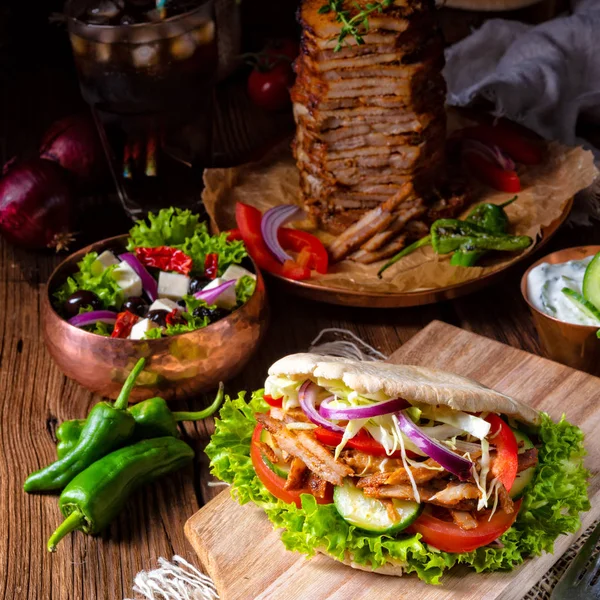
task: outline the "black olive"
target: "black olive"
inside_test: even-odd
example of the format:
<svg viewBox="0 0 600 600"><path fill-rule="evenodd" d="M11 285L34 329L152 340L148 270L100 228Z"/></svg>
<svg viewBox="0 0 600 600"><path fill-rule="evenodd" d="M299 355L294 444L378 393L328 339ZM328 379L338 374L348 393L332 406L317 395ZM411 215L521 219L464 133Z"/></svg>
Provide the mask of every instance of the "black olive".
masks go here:
<svg viewBox="0 0 600 600"><path fill-rule="evenodd" d="M185 300L181 299L177 301L177 305L184 308L185 309L187 308L187 304L186 304Z"/></svg>
<svg viewBox="0 0 600 600"><path fill-rule="evenodd" d="M64 312L69 318L79 314L80 309L90 307L94 310L100 310L103 308L102 303L98 296L93 292L85 290L78 290L71 295L65 302L64 307Z"/></svg>
<svg viewBox="0 0 600 600"><path fill-rule="evenodd" d="M210 283L210 280L205 278L200 277L196 277L191 279L189 287L189 294L194 294L202 290L207 285Z"/></svg>
<svg viewBox="0 0 600 600"><path fill-rule="evenodd" d="M122 310L130 312L138 316L143 317L145 316L148 309L148 303L141 297L131 297L127 298L123 304Z"/></svg>
<svg viewBox="0 0 600 600"><path fill-rule="evenodd" d="M217 307L212 308L205 306L201 306L196 308L193 312L193 316L202 318L203 317L208 317L209 323L215 322L227 316L231 312L227 310Z"/></svg>
<svg viewBox="0 0 600 600"><path fill-rule="evenodd" d="M165 310L159 309L155 310L148 311L147 318L149 319L158 325L166 328L166 318L169 313L170 312Z"/></svg>

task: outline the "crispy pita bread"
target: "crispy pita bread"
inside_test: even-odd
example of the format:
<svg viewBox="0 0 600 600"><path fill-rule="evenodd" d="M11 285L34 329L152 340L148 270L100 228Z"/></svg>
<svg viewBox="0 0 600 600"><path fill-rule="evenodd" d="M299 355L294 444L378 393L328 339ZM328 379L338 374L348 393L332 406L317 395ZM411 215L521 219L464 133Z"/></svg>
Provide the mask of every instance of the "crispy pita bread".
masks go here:
<svg viewBox="0 0 600 600"><path fill-rule="evenodd" d="M341 561L337 558L328 553L326 549L322 548L317 548L317 551L332 559L342 563L355 569L384 575L401 577L403 575L405 563L404 563L390 559L382 566L374 569L365 565L356 563L353 561L351 556Z"/></svg>
<svg viewBox="0 0 600 600"><path fill-rule="evenodd" d="M540 418L538 411L523 403L472 380L452 373L410 365L400 365L377 362L361 362L343 358L306 353L287 356L274 363L269 370L269 375L280 376L287 376L293 379L308 379L342 380L347 387L361 394L371 394L382 392L391 398L401 397L411 402L418 402L433 405L445 405L457 410L472 412L486 411L499 413L511 416L526 423L537 424Z"/></svg>

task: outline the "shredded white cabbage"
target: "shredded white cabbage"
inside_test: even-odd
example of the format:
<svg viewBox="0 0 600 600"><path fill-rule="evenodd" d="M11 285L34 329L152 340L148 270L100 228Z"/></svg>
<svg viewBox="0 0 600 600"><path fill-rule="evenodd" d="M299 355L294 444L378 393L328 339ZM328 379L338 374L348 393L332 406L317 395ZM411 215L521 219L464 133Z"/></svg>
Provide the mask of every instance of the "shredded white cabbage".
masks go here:
<svg viewBox="0 0 600 600"><path fill-rule="evenodd" d="M420 426L423 432L425 433L430 437L437 440L446 441L451 438L455 438L455 437L464 433L463 430L448 424L442 424L444 425L430 426Z"/></svg>
<svg viewBox="0 0 600 600"><path fill-rule="evenodd" d="M302 381L293 380L286 377L281 377L269 376L265 382L265 394L275 398L283 398L282 403L282 407L284 411L299 407L298 391L302 383Z"/></svg>
<svg viewBox="0 0 600 600"><path fill-rule="evenodd" d="M349 421L346 427L341 441L338 445L335 450L334 457L336 461L344 448L347 443L347 441L355 437L360 430L364 426L368 419L355 419Z"/></svg>
<svg viewBox="0 0 600 600"><path fill-rule="evenodd" d="M455 410L445 406L435 407L424 405L419 407L422 412L422 417L451 425L471 435L482 441L488 434L490 430L490 424L482 418L471 415L462 411Z"/></svg>
<svg viewBox="0 0 600 600"><path fill-rule="evenodd" d="M401 454L403 465L409 478L414 495L415 501L420 504L420 495L413 475L408 462L408 457L407 457L403 439L404 437L401 431L397 417L393 414L392 418L396 429L398 433L398 438L400 446Z"/></svg>
<svg viewBox="0 0 600 600"><path fill-rule="evenodd" d="M480 460L481 469L478 475L474 466L473 469L473 477L476 483L476 484L482 495L478 502L477 511L481 510L487 507L488 503L489 495L491 491L487 492L487 476L489 471L490 463L489 442L484 438L481 442L481 448L482 454Z"/></svg>
<svg viewBox="0 0 600 600"><path fill-rule="evenodd" d="M488 519L488 523L492 518L497 509L498 504L499 496L498 490L501 483L498 479L494 478L491 483L490 488L490 497L493 490L494 496L494 501L491 513Z"/></svg>

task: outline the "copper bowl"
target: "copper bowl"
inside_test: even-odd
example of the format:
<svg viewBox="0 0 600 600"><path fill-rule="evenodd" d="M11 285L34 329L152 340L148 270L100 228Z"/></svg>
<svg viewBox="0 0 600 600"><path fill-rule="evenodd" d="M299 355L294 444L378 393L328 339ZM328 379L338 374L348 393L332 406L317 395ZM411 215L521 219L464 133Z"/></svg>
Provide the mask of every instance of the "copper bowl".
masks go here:
<svg viewBox="0 0 600 600"><path fill-rule="evenodd" d="M120 245L124 247L127 236L123 235L97 242L73 254L60 264L50 277L43 299L42 313L44 342L53 359L65 374L90 390L110 398L116 398L127 375L140 357L147 358L146 368L140 375L131 396L133 402L156 396L168 399L183 398L216 387L220 381L228 380L241 371L256 350L268 326L268 307L264 281L257 266L253 263L257 281L255 293L244 305L226 317L207 327L187 333L160 339L136 340L110 338L90 333L71 325L56 312L51 302L52 293L66 278L77 270L77 264L89 251L99 252Z"/></svg>
<svg viewBox="0 0 600 600"><path fill-rule="evenodd" d="M527 283L529 274L533 268L542 263L558 264L574 260L580 260L600 252L600 246L582 246L560 250L550 254L540 259L530 266L521 279L521 292L530 309L542 346L549 357L568 366L594 374L600 375L600 340L597 336L598 327L568 323L560 320L541 311L531 303L528 297Z"/></svg>

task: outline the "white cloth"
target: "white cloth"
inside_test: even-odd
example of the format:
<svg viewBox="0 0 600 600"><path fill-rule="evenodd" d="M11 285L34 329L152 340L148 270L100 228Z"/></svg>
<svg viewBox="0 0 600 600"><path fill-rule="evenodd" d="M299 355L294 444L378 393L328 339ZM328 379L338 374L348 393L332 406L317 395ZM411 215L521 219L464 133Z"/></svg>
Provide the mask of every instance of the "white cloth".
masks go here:
<svg viewBox="0 0 600 600"><path fill-rule="evenodd" d="M600 0L583 0L575 6L574 14L558 18L536 26L500 19L490 20L468 37L447 49L444 74L448 85L448 104L464 106L481 97L493 102L496 116L505 116L528 127L545 138L557 140L568 145L587 145L576 137L575 130L578 117L582 115L600 124ZM600 160L600 150L586 146L595 151L596 158Z"/></svg>

